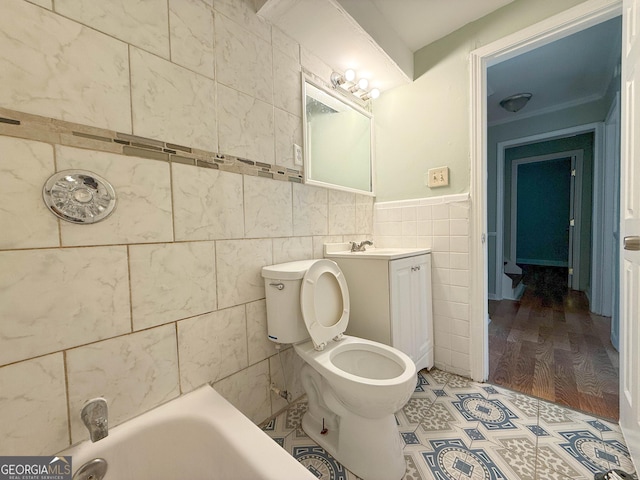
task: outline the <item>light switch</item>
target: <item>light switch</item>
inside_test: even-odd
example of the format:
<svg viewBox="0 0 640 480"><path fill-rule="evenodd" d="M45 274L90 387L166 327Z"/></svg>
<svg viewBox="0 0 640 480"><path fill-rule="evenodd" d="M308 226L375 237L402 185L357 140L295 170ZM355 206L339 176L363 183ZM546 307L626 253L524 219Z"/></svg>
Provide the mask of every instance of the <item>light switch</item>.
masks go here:
<svg viewBox="0 0 640 480"><path fill-rule="evenodd" d="M431 188L437 187L448 186L449 184L449 171L448 167L439 167L437 168L429 169L425 179L426 181L425 183Z"/></svg>

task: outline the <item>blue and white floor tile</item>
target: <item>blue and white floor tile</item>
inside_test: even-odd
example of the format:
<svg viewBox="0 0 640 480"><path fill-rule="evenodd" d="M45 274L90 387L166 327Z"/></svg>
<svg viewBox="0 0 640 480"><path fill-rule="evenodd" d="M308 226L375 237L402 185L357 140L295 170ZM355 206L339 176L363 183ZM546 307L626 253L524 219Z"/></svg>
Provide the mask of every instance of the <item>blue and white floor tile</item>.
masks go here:
<svg viewBox="0 0 640 480"><path fill-rule="evenodd" d="M407 468L405 480L592 480L595 473L615 468L631 473L635 471L617 424L492 385L482 384L437 370L420 372L414 395L396 416L400 433L405 445L404 452ZM358 480L356 476L314 443L299 426L307 404L303 401L291 405L286 411L262 425L263 430L319 478L325 480Z"/></svg>

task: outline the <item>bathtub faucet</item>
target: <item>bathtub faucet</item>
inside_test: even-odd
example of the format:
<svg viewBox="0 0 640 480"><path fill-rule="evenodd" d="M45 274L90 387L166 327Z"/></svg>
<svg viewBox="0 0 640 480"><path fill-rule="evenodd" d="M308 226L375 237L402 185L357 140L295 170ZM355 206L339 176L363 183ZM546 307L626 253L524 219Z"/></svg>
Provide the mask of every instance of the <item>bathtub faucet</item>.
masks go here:
<svg viewBox="0 0 640 480"><path fill-rule="evenodd" d="M104 438L108 435L108 414L107 401L103 398L95 398L86 402L81 411L81 419L89 431L91 441L96 442Z"/></svg>
<svg viewBox="0 0 640 480"><path fill-rule="evenodd" d="M366 250L366 245L373 246L373 242L369 241L370 240L365 240L358 244L355 242L350 242L351 244L351 252L362 252Z"/></svg>

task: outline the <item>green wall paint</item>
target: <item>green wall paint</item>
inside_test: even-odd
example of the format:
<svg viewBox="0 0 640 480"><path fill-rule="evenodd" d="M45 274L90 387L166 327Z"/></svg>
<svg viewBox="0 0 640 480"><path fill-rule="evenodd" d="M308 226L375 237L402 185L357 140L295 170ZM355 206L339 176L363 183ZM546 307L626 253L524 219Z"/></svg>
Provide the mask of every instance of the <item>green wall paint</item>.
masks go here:
<svg viewBox="0 0 640 480"><path fill-rule="evenodd" d="M414 56L415 82L386 92L373 103L376 133L377 201L387 201L436 196L468 192L470 183L470 90L469 55L471 51L584 2L582 0L518 0L417 51ZM424 183L424 175L428 169L447 165L450 170L450 186L430 190Z"/></svg>

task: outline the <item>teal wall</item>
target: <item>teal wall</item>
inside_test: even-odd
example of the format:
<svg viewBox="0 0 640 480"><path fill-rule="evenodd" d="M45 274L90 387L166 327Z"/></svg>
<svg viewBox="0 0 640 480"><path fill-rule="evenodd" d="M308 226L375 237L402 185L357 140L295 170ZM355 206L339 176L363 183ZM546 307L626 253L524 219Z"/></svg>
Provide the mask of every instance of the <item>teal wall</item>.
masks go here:
<svg viewBox="0 0 640 480"><path fill-rule="evenodd" d="M522 264L561 266L568 267L569 245L569 230L571 191L571 156L545 161L520 164L517 168L517 239L516 262Z"/></svg>
<svg viewBox="0 0 640 480"><path fill-rule="evenodd" d="M505 153L505 164L504 168L505 174L504 205L505 209L504 236L504 248L507 253L510 248L510 241L509 234L511 226L511 186L512 162L517 159L544 155L575 150L583 150L583 156L581 220L580 268L579 289L584 291L588 290L590 283L592 211L593 181L593 166L594 136L592 132L571 137L535 143L507 149Z"/></svg>

